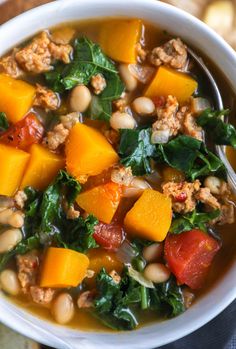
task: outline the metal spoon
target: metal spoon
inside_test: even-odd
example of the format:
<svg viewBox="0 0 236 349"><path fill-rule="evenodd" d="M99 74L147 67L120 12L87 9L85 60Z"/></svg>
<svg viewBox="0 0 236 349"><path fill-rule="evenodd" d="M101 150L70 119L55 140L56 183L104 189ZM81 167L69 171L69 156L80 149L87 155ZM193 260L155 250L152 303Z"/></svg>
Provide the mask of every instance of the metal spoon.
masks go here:
<svg viewBox="0 0 236 349"><path fill-rule="evenodd" d="M219 89L215 80L207 67L204 62L202 58L197 55L192 49L188 48L188 52L193 59L200 67L203 71L207 77L211 85L212 89L212 93L214 105L215 108L219 110L223 109L223 103L221 95L219 91Z"/></svg>
<svg viewBox="0 0 236 349"><path fill-rule="evenodd" d="M205 74L209 81L212 88L213 103L215 108L219 110L223 110L223 103L221 95L219 89L215 80L207 67L201 57L198 56L192 49L188 48L188 52L191 57L200 67ZM225 146L222 146L216 145L216 151L219 157L224 164L226 168L228 176L228 180L234 192L236 193L236 174L228 160L225 154ZM223 115L221 119L224 119Z"/></svg>

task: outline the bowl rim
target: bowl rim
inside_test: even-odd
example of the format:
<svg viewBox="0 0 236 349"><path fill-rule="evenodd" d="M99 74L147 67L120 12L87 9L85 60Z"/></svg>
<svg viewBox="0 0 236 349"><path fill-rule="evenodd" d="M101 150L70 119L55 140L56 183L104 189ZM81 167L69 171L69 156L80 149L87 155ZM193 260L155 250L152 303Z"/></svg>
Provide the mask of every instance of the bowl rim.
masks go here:
<svg viewBox="0 0 236 349"><path fill-rule="evenodd" d="M167 336L157 343L155 328L156 325L163 326L158 324L148 326L151 330L150 337L144 336L142 343L135 343L135 347L129 344L130 349L149 348L166 344L178 339L198 329L216 316L228 306L236 297L236 285L226 277L226 281L232 286L227 290L226 294L215 307L211 305L211 311L201 314L190 323L187 322L181 329L173 327L173 331L167 339ZM12 32L12 28L20 25L24 26L27 21L32 25L32 20L28 21L32 16L36 21L37 15L42 19L44 15L47 17L62 9L64 7L80 7L91 6L108 6L117 8L122 7L124 13L127 4L127 0L113 0L111 5L110 0L80 0L79 3L75 0L58 0L38 7L28 11L8 21L0 27L0 37L4 36L5 33ZM224 52L225 60L229 64L230 61L232 66L236 66L236 55L233 49L220 37L211 29L199 20L187 13L170 5L154 0L130 0L133 6L137 6L145 11L148 10L159 11L168 11L169 15L175 16L183 19L186 23L196 27L201 35L205 34L216 46ZM40 337L26 326L22 328L21 322L14 317L14 310L12 304L5 300L5 298L0 298L0 309L4 309L0 314L0 321L17 331L22 333L27 336L50 345L52 345L52 338L43 337L40 329L41 323L45 323L45 321L38 321L38 329ZM57 326L52 325L46 321L47 327L55 331L59 338L61 329ZM236 89L236 78L230 77L228 73L229 79ZM175 324L177 320L181 324L182 315L170 321ZM129 333L131 337L138 334L140 330ZM12 312L6 316L7 308L11 306ZM30 32L30 36L42 29L38 28L35 32ZM73 331L66 331L69 335L73 336ZM7 45L8 50L16 44ZM58 348L63 348L62 344L58 342ZM110 347L103 343L104 348L111 348ZM71 348L79 348L79 346L71 346ZM232 271L236 272L235 264ZM24 311L22 311L22 320L24 317ZM85 332L76 331L81 334L85 334ZM105 333L105 336L110 336L110 334ZM88 349L93 347L89 344ZM96 18L94 15L89 18ZM86 332L89 336L91 332ZM1 54L5 52L3 49ZM114 334L111 335L114 339ZM126 346L121 347L126 349ZM129 15L126 17L133 17ZM64 338L64 331L62 335ZM117 347L114 343L114 347Z"/></svg>

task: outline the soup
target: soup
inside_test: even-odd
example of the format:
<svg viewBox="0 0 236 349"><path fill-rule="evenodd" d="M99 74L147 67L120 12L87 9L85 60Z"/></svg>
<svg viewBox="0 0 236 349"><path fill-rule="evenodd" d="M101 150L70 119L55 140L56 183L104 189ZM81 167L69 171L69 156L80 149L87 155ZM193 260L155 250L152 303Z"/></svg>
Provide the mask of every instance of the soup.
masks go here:
<svg viewBox="0 0 236 349"><path fill-rule="evenodd" d="M231 144L230 127L221 120L222 112L213 110L213 101L201 72L188 55L186 46L181 40L138 19L117 19L87 21L45 30L13 50L0 59L0 89L2 97L0 101L0 225L0 282L2 290L16 302L36 314L61 324L88 330L131 330L151 321L176 316L187 310L200 295L209 290L231 263L235 252L233 247L234 217L234 202L226 177L224 165L207 144Z"/></svg>

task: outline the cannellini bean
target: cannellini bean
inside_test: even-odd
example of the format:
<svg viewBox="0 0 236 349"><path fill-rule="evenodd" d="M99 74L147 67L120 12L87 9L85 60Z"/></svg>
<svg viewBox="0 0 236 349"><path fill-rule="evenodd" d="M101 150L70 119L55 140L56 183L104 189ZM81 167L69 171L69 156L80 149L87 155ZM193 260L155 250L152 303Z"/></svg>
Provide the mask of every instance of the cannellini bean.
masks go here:
<svg viewBox="0 0 236 349"><path fill-rule="evenodd" d="M21 229L11 229L4 231L0 236L0 253L4 253L9 251L13 249L22 239L22 234L20 230Z"/></svg>
<svg viewBox="0 0 236 349"><path fill-rule="evenodd" d="M61 293L54 301L52 305L51 311L54 318L59 324L65 324L71 321L74 315L74 305L72 297L67 293Z"/></svg>
<svg viewBox="0 0 236 349"><path fill-rule="evenodd" d="M0 275L0 285L2 289L2 290L11 295L18 295L20 291L20 286L18 278L16 272L12 271L14 270L7 269L3 271L2 271Z"/></svg>
<svg viewBox="0 0 236 349"><path fill-rule="evenodd" d="M113 113L110 119L110 125L113 129L117 130L122 129L134 129L136 126L136 122L132 115L128 114L129 113L121 112L118 111Z"/></svg>
<svg viewBox="0 0 236 349"><path fill-rule="evenodd" d="M136 177L134 177L129 186L124 186L122 194L125 197L134 197L142 194L143 190L150 188L150 186L148 182L143 179Z"/></svg>
<svg viewBox="0 0 236 349"><path fill-rule="evenodd" d="M0 212L0 224L7 225L11 216L12 216L13 211L10 209L4 209L4 210Z"/></svg>
<svg viewBox="0 0 236 349"><path fill-rule="evenodd" d="M23 226L24 222L24 216L21 211L17 211L13 212L9 219L8 224L12 226L13 227L17 228L21 228Z"/></svg>
<svg viewBox="0 0 236 349"><path fill-rule="evenodd" d="M210 189L210 192L213 194L220 194L220 189L222 184L221 180L217 177L213 176L208 176L204 181L204 186Z"/></svg>
<svg viewBox="0 0 236 349"><path fill-rule="evenodd" d="M151 262L156 261L161 258L163 251L163 244L161 243L153 243L152 245L144 247L143 251L143 255L144 259L148 262Z"/></svg>
<svg viewBox="0 0 236 349"><path fill-rule="evenodd" d="M169 279L170 275L171 274L169 270L164 264L158 263L150 263L152 264L148 264L144 270L144 276L149 280L155 283L161 283L166 281Z"/></svg>
<svg viewBox="0 0 236 349"><path fill-rule="evenodd" d="M133 108L137 114L142 115L152 115L155 110L155 106L153 102L150 98L144 97L139 97L135 99L132 104Z"/></svg>
<svg viewBox="0 0 236 349"><path fill-rule="evenodd" d="M120 64L119 68L119 72L122 79L126 87L127 91L133 91L137 88L138 84L138 80L133 76L129 69L129 65L127 64Z"/></svg>
<svg viewBox="0 0 236 349"><path fill-rule="evenodd" d="M89 106L92 96L91 98L91 93L89 89L86 86L82 85L77 85L79 86L74 87L71 93L69 102L71 111L76 112L85 112Z"/></svg>

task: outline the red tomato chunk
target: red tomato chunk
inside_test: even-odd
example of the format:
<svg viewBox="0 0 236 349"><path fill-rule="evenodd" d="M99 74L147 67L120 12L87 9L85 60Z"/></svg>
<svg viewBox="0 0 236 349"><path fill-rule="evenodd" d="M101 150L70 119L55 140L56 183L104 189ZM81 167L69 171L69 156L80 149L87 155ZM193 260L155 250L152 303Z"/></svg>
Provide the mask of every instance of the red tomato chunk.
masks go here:
<svg viewBox="0 0 236 349"><path fill-rule="evenodd" d="M9 127L9 129L3 133L0 137L0 142L24 150L28 148L31 145L35 143L39 143L43 137L44 129L42 125L34 113L29 113L26 117L15 124Z"/></svg>
<svg viewBox="0 0 236 349"><path fill-rule="evenodd" d="M124 233L122 228L123 227L118 224L114 223L106 224L104 223L100 223L95 227L95 231L93 235L94 238L97 243L104 248L114 250L119 248L122 243L124 239Z"/></svg>
<svg viewBox="0 0 236 349"><path fill-rule="evenodd" d="M191 289L197 289L202 287L212 261L215 255L220 248L220 243L201 230L195 229L190 231L184 232L178 235L169 234L166 239L165 244L165 258L170 269L180 283L188 285Z"/></svg>

